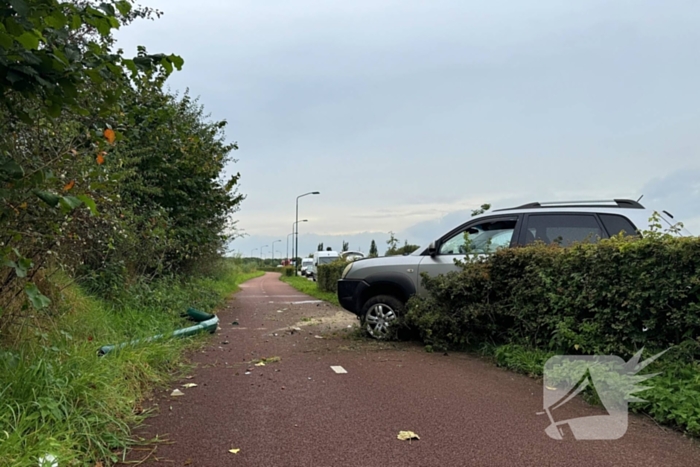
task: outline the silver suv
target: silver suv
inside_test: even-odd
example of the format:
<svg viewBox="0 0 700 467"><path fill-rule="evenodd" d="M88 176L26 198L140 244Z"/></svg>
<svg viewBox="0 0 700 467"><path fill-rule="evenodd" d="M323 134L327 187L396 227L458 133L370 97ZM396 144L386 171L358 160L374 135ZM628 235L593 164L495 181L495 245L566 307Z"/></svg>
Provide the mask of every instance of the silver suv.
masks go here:
<svg viewBox="0 0 700 467"><path fill-rule="evenodd" d="M647 209L637 201L624 199L608 201L583 201L575 202L531 203L512 208L496 210L476 216L410 255L362 259L352 262L347 266L338 282L338 299L343 308L357 315L370 335L378 339L387 338L392 323L402 311L410 296L427 294L420 279L423 272L433 276L460 269L455 263L455 259L465 259L468 247L470 255L482 255L491 253L498 248L529 244L539 240L547 244L554 242L567 246L575 242L607 238L623 231L632 236L647 228L655 211ZM671 228L673 216L663 210L658 216Z"/></svg>

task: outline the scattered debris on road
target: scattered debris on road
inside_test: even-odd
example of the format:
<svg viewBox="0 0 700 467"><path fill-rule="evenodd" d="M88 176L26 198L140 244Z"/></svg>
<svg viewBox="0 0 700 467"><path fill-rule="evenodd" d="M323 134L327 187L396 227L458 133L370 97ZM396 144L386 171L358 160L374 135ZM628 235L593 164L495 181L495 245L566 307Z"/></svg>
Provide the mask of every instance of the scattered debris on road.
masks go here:
<svg viewBox="0 0 700 467"><path fill-rule="evenodd" d="M341 366L331 366L331 369L337 374L345 374L348 372Z"/></svg>
<svg viewBox="0 0 700 467"><path fill-rule="evenodd" d="M175 389L171 394L171 396L175 397L179 396L183 396L185 394L178 389Z"/></svg>
<svg viewBox="0 0 700 467"><path fill-rule="evenodd" d="M233 449L229 449L229 452L234 454L238 454L240 452L240 448L235 448Z"/></svg>
<svg viewBox="0 0 700 467"><path fill-rule="evenodd" d="M419 436L415 433L411 431L400 431L397 437L397 439L405 441L408 440L408 441L413 440L420 440Z"/></svg>
<svg viewBox="0 0 700 467"><path fill-rule="evenodd" d="M182 385L183 388L193 388L198 386L197 384L193 383L187 383Z"/></svg>

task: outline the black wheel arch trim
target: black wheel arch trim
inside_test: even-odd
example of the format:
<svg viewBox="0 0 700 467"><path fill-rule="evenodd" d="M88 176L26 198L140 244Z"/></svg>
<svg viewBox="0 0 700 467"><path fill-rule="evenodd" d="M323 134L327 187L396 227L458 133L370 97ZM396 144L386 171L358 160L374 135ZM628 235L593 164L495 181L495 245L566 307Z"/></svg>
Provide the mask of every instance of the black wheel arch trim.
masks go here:
<svg viewBox="0 0 700 467"><path fill-rule="evenodd" d="M404 294L406 299L415 294L416 292L416 287L412 280L404 274L397 272L381 272L379 273L372 274L364 278L363 281L368 285L370 289L377 286L385 285L398 287ZM362 291L365 292L366 289Z"/></svg>

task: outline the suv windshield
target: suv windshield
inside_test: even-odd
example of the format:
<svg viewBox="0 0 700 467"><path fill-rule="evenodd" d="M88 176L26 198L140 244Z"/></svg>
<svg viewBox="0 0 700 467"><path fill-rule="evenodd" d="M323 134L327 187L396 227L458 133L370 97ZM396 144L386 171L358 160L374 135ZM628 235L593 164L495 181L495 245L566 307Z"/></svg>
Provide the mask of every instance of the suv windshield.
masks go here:
<svg viewBox="0 0 700 467"><path fill-rule="evenodd" d="M332 256L330 257L326 256L324 257L319 257L318 260L318 264L327 264L332 262L338 259L338 257L336 256Z"/></svg>

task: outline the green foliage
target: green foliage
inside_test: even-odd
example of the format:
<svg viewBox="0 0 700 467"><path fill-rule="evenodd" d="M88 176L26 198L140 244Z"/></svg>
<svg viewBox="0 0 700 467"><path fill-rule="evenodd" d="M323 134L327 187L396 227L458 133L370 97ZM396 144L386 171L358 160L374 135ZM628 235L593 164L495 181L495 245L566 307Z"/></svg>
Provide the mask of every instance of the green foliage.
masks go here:
<svg viewBox="0 0 700 467"><path fill-rule="evenodd" d="M431 297L412 300L408 315L431 343L450 347L467 345L471 342L519 343L528 346L568 352L577 351L585 353L631 355L641 347L664 348L700 336L700 238L646 237L642 239L617 237L594 244L581 244L568 248L540 245L500 250L489 256L464 264L463 270L424 280Z"/></svg>
<svg viewBox="0 0 700 467"><path fill-rule="evenodd" d="M282 269L284 269L284 273L283 275L287 277L294 277L295 275L295 271L294 267L288 266L287 266Z"/></svg>
<svg viewBox="0 0 700 467"><path fill-rule="evenodd" d="M326 292L337 293L337 282L340 278L344 269L349 263L343 259L339 259L327 264L318 264L318 274L317 281L319 290Z"/></svg>
<svg viewBox="0 0 700 467"><path fill-rule="evenodd" d="M388 249L387 254L391 251L395 251L397 248L399 241L395 236L394 232L390 231L389 233L390 237L386 242L389 248Z"/></svg>
<svg viewBox="0 0 700 467"><path fill-rule="evenodd" d="M0 8L0 311L0 335L11 335L32 308L53 313L57 306L48 276L62 270L94 292L112 298L142 275L156 277L188 272L220 256L227 241L235 235L235 224L229 221L243 199L236 191L239 175L221 180L224 165L233 161L227 156L238 146L224 142L224 122L209 121L196 101L187 96L171 96L162 89L169 74L184 64L176 55L148 54L142 46L132 60L115 48L112 30L129 25L134 20L160 14L148 8L133 7L129 1L94 1L14 0Z"/></svg>
<svg viewBox="0 0 700 467"><path fill-rule="evenodd" d="M220 264L209 277L199 277L184 281L171 278L139 284L114 303L89 297L77 286L63 284L66 306L72 310L49 322L45 319L32 323L22 335L21 342L15 349L0 350L0 424L3 434L0 444L0 457L2 465L35 466L39 457L52 452L58 459L59 465L96 465L99 461L108 466L119 459L132 439L131 429L143 421L146 415L140 404L155 389L165 388L171 380L171 374L183 372L188 368L180 357L184 349L200 342L201 337L162 340L151 345L133 346L109 355L109 360L100 361L95 353L100 346L172 331L191 324L180 316L190 305L210 312L248 276L236 264Z"/></svg>
<svg viewBox="0 0 700 467"><path fill-rule="evenodd" d="M316 298L333 304L340 307L336 293L323 291L318 286L318 282L309 281L309 280L303 277L297 276L290 277L283 275L279 279L290 285L301 292Z"/></svg>
<svg viewBox="0 0 700 467"><path fill-rule="evenodd" d="M324 247L323 243L319 243L318 248L317 246L317 251L324 251Z"/></svg>
<svg viewBox="0 0 700 467"><path fill-rule="evenodd" d="M472 210L471 215L471 217L474 217L483 214L488 211L491 207L491 205L487 203L486 204L482 204L478 209Z"/></svg>
<svg viewBox="0 0 700 467"><path fill-rule="evenodd" d="M341 251L343 252L348 251L349 247L349 243L345 241L342 242L342 247Z"/></svg>
<svg viewBox="0 0 700 467"><path fill-rule="evenodd" d="M390 246L385 253L385 257L386 256L408 255L416 250L421 247L418 245L409 245L407 239L402 247L398 247L399 241L395 236L393 232L389 232L390 234L390 239L386 243ZM376 246L373 240L373 244L376 252ZM370 248L370 257L371 255L372 248Z"/></svg>
<svg viewBox="0 0 700 467"><path fill-rule="evenodd" d="M698 348L700 344L696 341L687 341L671 350L647 368L644 372L658 374L645 384L650 388L637 395L646 401L630 404L630 411L637 413L646 413L660 423L673 426L696 436L700 436L700 365L695 359L700 352ZM516 344L504 344L497 346L485 346L483 353L493 356L497 365L534 377L542 376L544 365L549 358L558 353ZM590 403L600 403L594 391L588 388L582 394Z"/></svg>
<svg viewBox="0 0 700 467"><path fill-rule="evenodd" d="M378 257L378 249L375 240L372 240L371 243L368 256L371 257Z"/></svg>

